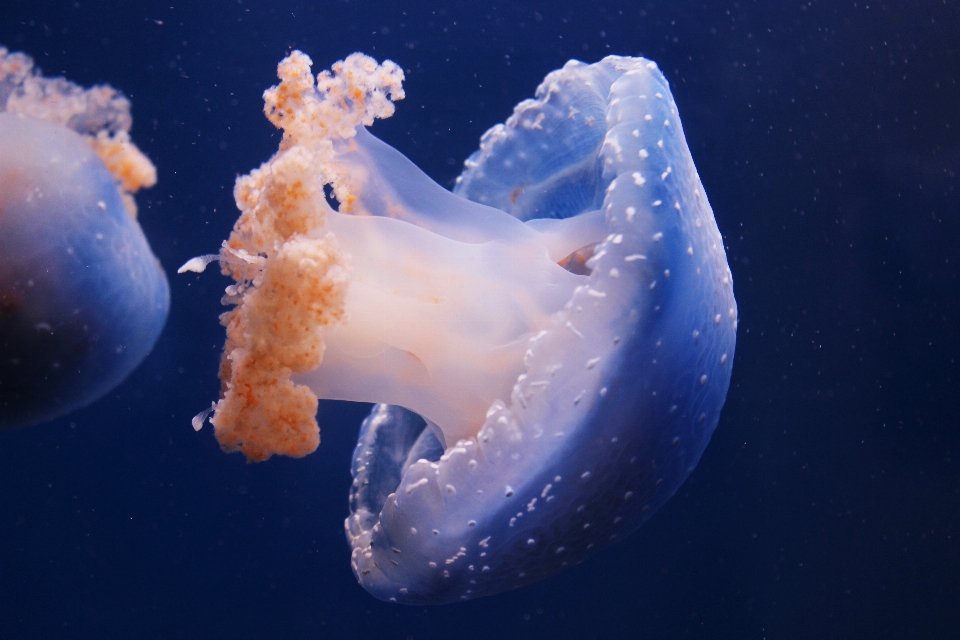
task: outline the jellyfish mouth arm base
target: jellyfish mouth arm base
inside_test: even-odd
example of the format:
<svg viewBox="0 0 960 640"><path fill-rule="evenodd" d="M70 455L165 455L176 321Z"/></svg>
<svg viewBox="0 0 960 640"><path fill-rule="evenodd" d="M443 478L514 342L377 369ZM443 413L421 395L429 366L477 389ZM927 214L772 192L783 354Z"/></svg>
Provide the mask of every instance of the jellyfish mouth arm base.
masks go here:
<svg viewBox="0 0 960 640"><path fill-rule="evenodd" d="M448 443L475 436L494 400L508 401L513 386L523 370L523 356L533 336L554 326L553 315L563 308L587 277L575 275L556 264L542 240L557 246L581 246L601 240L602 227L579 224L576 219L555 222L549 236L528 230L519 239L461 243L415 225L417 211L397 218L327 212L327 228L350 257L350 279L345 298L343 320L321 331L327 351L318 369L293 378L310 387L320 398L389 403L403 406L438 424ZM491 219L511 217L494 209Z"/></svg>

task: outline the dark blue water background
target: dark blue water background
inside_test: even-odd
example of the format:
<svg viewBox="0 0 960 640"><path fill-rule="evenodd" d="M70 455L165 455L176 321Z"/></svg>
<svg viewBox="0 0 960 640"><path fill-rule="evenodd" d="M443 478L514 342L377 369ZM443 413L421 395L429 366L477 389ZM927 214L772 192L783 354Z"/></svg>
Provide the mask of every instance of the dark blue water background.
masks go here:
<svg viewBox="0 0 960 640"><path fill-rule="evenodd" d="M141 223L172 281L170 321L153 354L125 383L96 404L50 424L0 435L0 638L804 638L957 637L960 632L960 279L960 85L960 10L953 0L866 1L448 2L244 1L72 2L0 0L0 43L34 56L47 75L61 74L81 84L111 83L133 99L134 139L158 165L160 184L138 197ZM175 276L175 269L191 256L215 251L235 221L232 181L270 156L279 137L262 115L261 92L275 81L275 64L294 47L310 53L318 70L356 50L398 62L406 72L407 100L373 130L448 188L482 133L531 93L546 73L573 57L592 62L609 53L655 58L673 86L686 135L727 244L741 319L733 382L720 425L700 465L678 494L643 530L579 567L524 590L455 606L416 608L380 603L356 586L343 533L351 453L366 406L322 404L322 448L303 460L276 459L254 466L220 452L208 427L195 434L189 419L217 396L222 276Z"/></svg>

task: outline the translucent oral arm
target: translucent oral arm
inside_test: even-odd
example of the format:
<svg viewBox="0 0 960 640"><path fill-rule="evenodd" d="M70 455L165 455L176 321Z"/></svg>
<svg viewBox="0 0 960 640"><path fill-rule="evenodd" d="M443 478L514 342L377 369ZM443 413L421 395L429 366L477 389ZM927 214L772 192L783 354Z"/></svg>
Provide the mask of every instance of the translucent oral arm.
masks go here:
<svg viewBox="0 0 960 640"><path fill-rule="evenodd" d="M468 243L488 242L493 240L524 241L543 246L553 261L557 262L587 244L602 240L604 232L604 217L601 211L593 211L565 220L542 218L524 222L495 208L476 203L455 195L438 185L403 155L361 127L355 137L337 144L338 159L344 168L342 174L349 176L350 192L341 201L350 202L348 210L403 220L450 239Z"/></svg>

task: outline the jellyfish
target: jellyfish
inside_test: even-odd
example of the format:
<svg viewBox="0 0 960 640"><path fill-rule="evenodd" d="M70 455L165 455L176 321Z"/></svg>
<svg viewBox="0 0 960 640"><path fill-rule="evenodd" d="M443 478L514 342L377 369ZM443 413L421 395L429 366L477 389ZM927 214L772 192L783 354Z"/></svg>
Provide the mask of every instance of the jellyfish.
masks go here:
<svg viewBox="0 0 960 640"><path fill-rule="evenodd" d="M685 140L668 82L649 59L611 56L593 65L572 61L546 77L533 98L520 103L507 121L488 130L450 193L366 129L378 118L390 117L403 94L401 68L356 53L313 78L309 57L296 51L279 64L280 84L264 92L266 116L284 133L279 150L269 161L237 181L234 193L241 215L219 254L194 258L181 269L200 271L214 259L234 281L227 289L221 399L193 421L198 430L209 417L221 447L260 462L274 454L304 456L318 447L317 398L376 403L361 429L352 463L353 479L345 528L357 580L381 600L412 604L450 603L511 590L557 573L633 532L664 504L693 470L716 426L730 382L738 317L723 242Z"/></svg>
<svg viewBox="0 0 960 640"><path fill-rule="evenodd" d="M130 102L107 85L85 89L65 79L42 77L29 56L0 47L0 431L52 419L95 401L119 384L149 354L165 323L169 305L167 279L136 220L135 190L155 184L156 172L149 159L130 141Z"/></svg>

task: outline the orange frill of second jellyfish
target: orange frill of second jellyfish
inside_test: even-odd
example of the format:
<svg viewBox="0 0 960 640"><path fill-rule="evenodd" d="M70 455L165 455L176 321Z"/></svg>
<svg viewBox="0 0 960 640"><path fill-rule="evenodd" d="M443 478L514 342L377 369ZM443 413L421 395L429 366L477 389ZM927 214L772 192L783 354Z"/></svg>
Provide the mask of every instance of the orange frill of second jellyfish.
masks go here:
<svg viewBox="0 0 960 640"><path fill-rule="evenodd" d="M73 129L85 139L113 176L126 208L132 217L136 217L137 209L133 194L140 189L155 186L157 179L156 168L147 157L130 139L129 132L132 124L129 101L109 85L101 85L85 88L61 78L45 78L34 67L33 59L26 55L0 47L0 84L7 87L6 103L0 103L0 112L20 113Z"/></svg>
<svg viewBox="0 0 960 640"><path fill-rule="evenodd" d="M102 130L95 136L85 136L96 154L104 163L118 184L127 211L135 217L137 213L137 207L132 194L140 189L155 186L157 179L156 168L131 140L127 132L120 131L110 135Z"/></svg>

